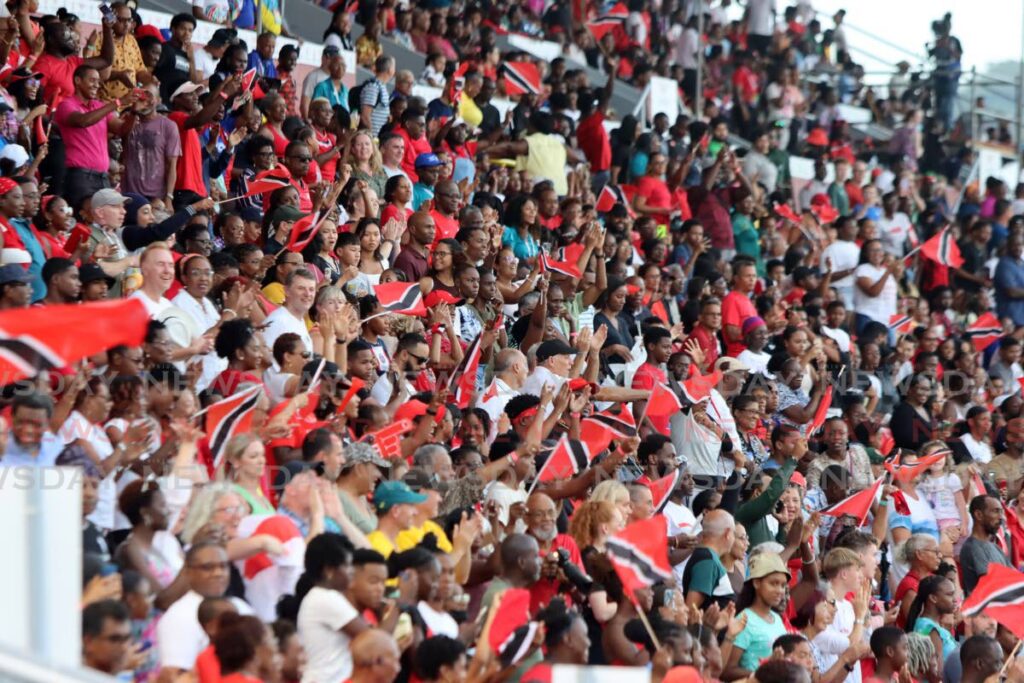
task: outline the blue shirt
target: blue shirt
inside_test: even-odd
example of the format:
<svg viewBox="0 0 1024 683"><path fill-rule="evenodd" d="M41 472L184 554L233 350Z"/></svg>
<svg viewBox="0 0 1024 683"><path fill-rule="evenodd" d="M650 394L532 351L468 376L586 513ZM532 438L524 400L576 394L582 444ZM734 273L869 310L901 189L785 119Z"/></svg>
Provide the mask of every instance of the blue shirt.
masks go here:
<svg viewBox="0 0 1024 683"><path fill-rule="evenodd" d="M263 59L255 49L249 55L247 65L247 69L251 69L256 68L258 76L269 78L277 78L277 72L273 59Z"/></svg>
<svg viewBox="0 0 1024 683"><path fill-rule="evenodd" d="M503 246L508 246L512 248L516 257L520 259L530 259L537 256L539 249L537 244L532 235L528 231L525 240L521 237L515 228L506 226L503 231L502 240Z"/></svg>
<svg viewBox="0 0 1024 683"><path fill-rule="evenodd" d="M429 187L418 182L413 185L412 207L414 211L418 211L421 205L425 202L433 199L434 195L434 191Z"/></svg>
<svg viewBox="0 0 1024 683"><path fill-rule="evenodd" d="M45 467L54 466L57 456L62 452L64 445L62 440L56 435L46 431L43 436L37 453L35 447L31 450L20 445L12 436L9 441L7 448L0 459L0 466L9 467L23 466L32 467Z"/></svg>
<svg viewBox="0 0 1024 683"><path fill-rule="evenodd" d="M39 301L46 296L47 290L41 276L41 272L43 265L47 259L45 254L35 235L32 231L28 220L21 218L15 218L9 220L31 257L31 261L28 272L31 277L30 285L32 290L31 301Z"/></svg>
<svg viewBox="0 0 1024 683"><path fill-rule="evenodd" d="M277 513L287 517L294 522L300 533L304 537L309 533L310 521L302 518L284 506L279 506ZM342 533L339 526L332 518L324 516L324 530L329 533Z"/></svg>
<svg viewBox="0 0 1024 683"><path fill-rule="evenodd" d="M1000 318L1008 317L1012 319L1015 325L1024 325L1024 298L1013 298L1008 295L1007 288L1024 289L1024 260L1015 259L1010 256L1005 256L999 259L994 277L997 314Z"/></svg>
<svg viewBox="0 0 1024 683"><path fill-rule="evenodd" d="M348 100L348 89L343 83L339 89L335 90L332 80L328 78L321 82L315 87L312 100L322 97L328 99L332 106L341 105L346 111L349 109Z"/></svg>

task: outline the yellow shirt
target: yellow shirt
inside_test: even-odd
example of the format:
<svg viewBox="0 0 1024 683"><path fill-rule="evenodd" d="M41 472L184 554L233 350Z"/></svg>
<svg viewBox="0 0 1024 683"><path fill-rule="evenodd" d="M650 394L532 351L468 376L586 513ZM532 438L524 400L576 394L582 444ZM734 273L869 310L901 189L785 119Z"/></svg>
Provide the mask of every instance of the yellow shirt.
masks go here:
<svg viewBox="0 0 1024 683"><path fill-rule="evenodd" d="M386 560L396 549L395 544L381 530L375 530L367 535L367 539L370 544L372 549L380 553Z"/></svg>
<svg viewBox="0 0 1024 683"><path fill-rule="evenodd" d="M263 287L262 291L265 297L272 303L279 306L283 304L285 299L285 288L283 284L278 282L274 282Z"/></svg>
<svg viewBox="0 0 1024 683"><path fill-rule="evenodd" d="M129 34L119 41L115 39L115 50L112 71L118 72L125 71L129 72L130 78L134 80L137 72L146 70L136 39ZM100 94L100 100L109 101L126 97L131 91L125 84L117 80L108 80L101 85ZM97 44L101 49L102 43L102 37Z"/></svg>
<svg viewBox="0 0 1024 683"><path fill-rule="evenodd" d="M427 520L423 525L405 530L399 533L396 540L398 551L405 551L420 544L427 533L433 533L437 539L437 547L442 551L446 553L452 552L453 546L442 528L432 520Z"/></svg>
<svg viewBox="0 0 1024 683"><path fill-rule="evenodd" d="M483 118L482 112L471 97L468 96L463 92L460 97L459 106L459 114L464 121L470 126L474 128L481 126Z"/></svg>
<svg viewBox="0 0 1024 683"><path fill-rule="evenodd" d="M565 146L554 136L537 132L525 138L528 145L528 155L524 157L518 157L518 170L525 170L529 172L535 182L542 180L551 180L556 192L560 197L566 195L568 191L568 183L565 169L567 157Z"/></svg>

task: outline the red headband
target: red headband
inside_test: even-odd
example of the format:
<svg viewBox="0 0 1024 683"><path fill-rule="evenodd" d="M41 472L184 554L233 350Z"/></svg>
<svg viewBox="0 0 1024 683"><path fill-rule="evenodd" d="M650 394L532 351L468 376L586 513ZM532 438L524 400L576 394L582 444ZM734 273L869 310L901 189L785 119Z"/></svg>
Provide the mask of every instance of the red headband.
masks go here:
<svg viewBox="0 0 1024 683"><path fill-rule="evenodd" d="M538 414L538 407L532 407L523 411L512 420L515 423L519 423Z"/></svg>
<svg viewBox="0 0 1024 683"><path fill-rule="evenodd" d="M54 195L44 195L41 200L41 208L44 213L47 211L49 206L52 201L57 195Z"/></svg>
<svg viewBox="0 0 1024 683"><path fill-rule="evenodd" d="M18 187L18 185L15 181L10 178L6 177L0 177L0 195L6 194Z"/></svg>

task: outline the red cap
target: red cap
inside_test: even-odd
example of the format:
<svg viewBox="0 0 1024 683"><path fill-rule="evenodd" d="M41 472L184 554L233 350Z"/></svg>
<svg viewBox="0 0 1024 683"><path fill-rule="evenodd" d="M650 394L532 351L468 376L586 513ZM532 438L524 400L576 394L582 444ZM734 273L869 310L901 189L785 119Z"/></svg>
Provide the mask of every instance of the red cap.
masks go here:
<svg viewBox="0 0 1024 683"><path fill-rule="evenodd" d="M794 471L791 476L790 483L795 484L803 488L807 489L807 483L805 477L800 472Z"/></svg>
<svg viewBox="0 0 1024 683"><path fill-rule="evenodd" d="M568 384L569 384L570 391L574 392L579 391L588 386L591 386L592 393L596 393L600 387L595 383L589 382L585 378L577 377L569 380Z"/></svg>
<svg viewBox="0 0 1024 683"><path fill-rule="evenodd" d="M826 131L822 128L814 128L809 134L806 140L807 144L817 146L829 146L829 139Z"/></svg>
<svg viewBox="0 0 1024 683"><path fill-rule="evenodd" d="M150 36L158 39L162 44L164 41L163 37L160 31L155 25L145 24L136 29L135 36L139 38L146 36Z"/></svg>
<svg viewBox="0 0 1024 683"><path fill-rule="evenodd" d="M427 308L433 308L441 303L445 303L455 305L461 305L465 300L456 297L447 291L436 289L428 294L424 299L424 303Z"/></svg>
<svg viewBox="0 0 1024 683"><path fill-rule="evenodd" d="M810 203L813 206L831 206L830 200L827 194L823 193L818 193L811 198Z"/></svg>
<svg viewBox="0 0 1024 683"><path fill-rule="evenodd" d="M425 415L428 407L427 403L417 400L411 400L400 406L395 412L392 422L397 423L404 419L412 421L416 418ZM445 413L445 406L439 406L438 411L438 418L442 419Z"/></svg>

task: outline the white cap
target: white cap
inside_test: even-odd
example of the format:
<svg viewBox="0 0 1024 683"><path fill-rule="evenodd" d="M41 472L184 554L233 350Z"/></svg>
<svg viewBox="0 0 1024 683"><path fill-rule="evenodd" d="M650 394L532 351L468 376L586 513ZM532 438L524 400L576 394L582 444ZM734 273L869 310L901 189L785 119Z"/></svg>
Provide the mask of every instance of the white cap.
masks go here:
<svg viewBox="0 0 1024 683"><path fill-rule="evenodd" d="M175 90L172 95L171 100L182 94L186 94L205 89L204 85L186 81Z"/></svg>
<svg viewBox="0 0 1024 683"><path fill-rule="evenodd" d="M31 263L31 256L27 250L15 248L3 248L0 252L0 265L17 264L23 265Z"/></svg>
<svg viewBox="0 0 1024 683"><path fill-rule="evenodd" d="M29 155L23 146L16 144L7 144L0 152L0 159L7 159L14 163L15 168L19 168L25 165L29 162Z"/></svg>

